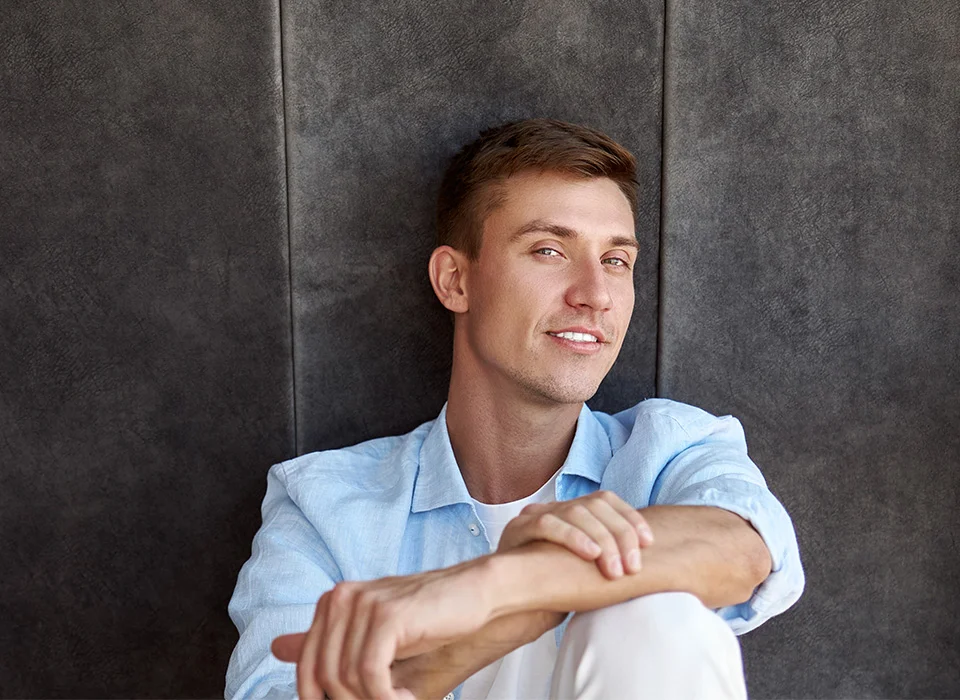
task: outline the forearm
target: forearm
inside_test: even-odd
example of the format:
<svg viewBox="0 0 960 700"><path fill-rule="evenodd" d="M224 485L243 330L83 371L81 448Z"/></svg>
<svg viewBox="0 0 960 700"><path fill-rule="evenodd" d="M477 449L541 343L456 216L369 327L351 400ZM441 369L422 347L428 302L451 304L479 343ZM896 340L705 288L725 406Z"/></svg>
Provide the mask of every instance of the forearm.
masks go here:
<svg viewBox="0 0 960 700"><path fill-rule="evenodd" d="M393 664L394 686L410 688L418 698L442 697L475 672L559 624L570 611L593 610L646 594L665 591L690 591L710 608L744 602L769 572L770 562L764 542L748 523L735 514L715 508L687 506L660 506L643 509L643 514L654 533L655 543L644 548L642 570L610 581L600 573L595 562L584 560L563 547L545 542L536 542L456 566L476 583L479 596L489 598L482 603L491 610L491 621L477 632L430 652Z"/></svg>
<svg viewBox="0 0 960 700"><path fill-rule="evenodd" d="M536 542L491 557L488 568L494 617L538 609L560 612L593 610L643 595L666 591L682 591L694 594L708 607L716 608L746 601L771 570L769 554L761 538L751 526L737 515L717 508L689 506L655 506L641 511L654 533L654 543L644 548L642 570L611 580L604 577L593 562L583 560L562 547L544 542Z"/></svg>
<svg viewBox="0 0 960 700"><path fill-rule="evenodd" d="M429 699L442 697L479 670L523 645L533 641L562 622L566 613L539 611L531 611L512 614L497 618L472 635L464 637L437 650L397 662L392 669L394 687L410 689L417 698Z"/></svg>

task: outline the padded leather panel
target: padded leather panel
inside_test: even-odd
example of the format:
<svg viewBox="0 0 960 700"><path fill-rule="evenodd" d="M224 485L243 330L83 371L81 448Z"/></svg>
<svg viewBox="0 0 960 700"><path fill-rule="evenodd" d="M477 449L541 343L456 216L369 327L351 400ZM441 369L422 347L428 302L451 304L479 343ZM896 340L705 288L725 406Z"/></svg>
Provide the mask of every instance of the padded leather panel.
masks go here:
<svg viewBox="0 0 960 700"><path fill-rule="evenodd" d="M239 3L218 0L125 1L121 3L5 2L0 17L0 232L0 543L0 696L11 697L222 697L224 669L237 636L225 607L256 528L266 466L293 454L288 272L277 7L267 0Z"/></svg>
<svg viewBox="0 0 960 700"><path fill-rule="evenodd" d="M960 524L960 244L960 3L939 1L763 2L670 2L667 17L665 196L661 394L742 418L754 456L795 519L808 578L807 592L793 611L743 638L748 681L755 698L927 698L960 696L960 560L956 533Z"/></svg>
<svg viewBox="0 0 960 700"><path fill-rule="evenodd" d="M662 4L651 1L606 3L603 8L573 0L532 3L426 3L409 1L379 4L285 0L282 5L290 178L297 403L300 452L346 445L367 438L406 431L436 415L445 399L452 342L452 324L430 289L425 267L434 241L433 206L446 159L484 128L517 118L547 116L586 123L609 132L638 155L643 186L638 231L645 252L637 273L637 310L619 362L594 402L606 410L626 406L654 392L658 223Z"/></svg>

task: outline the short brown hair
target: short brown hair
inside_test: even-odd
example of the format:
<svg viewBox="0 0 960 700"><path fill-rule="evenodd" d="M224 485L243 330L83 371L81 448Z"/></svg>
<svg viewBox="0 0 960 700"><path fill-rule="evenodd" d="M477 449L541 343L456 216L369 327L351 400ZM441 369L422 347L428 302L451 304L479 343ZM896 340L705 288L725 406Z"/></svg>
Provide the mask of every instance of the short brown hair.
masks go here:
<svg viewBox="0 0 960 700"><path fill-rule="evenodd" d="M483 224L486 218L503 200L503 194L498 187L509 177L522 171L533 170L565 173L586 178L606 177L614 181L626 197L635 216L637 212L636 162L631 153L603 133L587 127L550 119L531 119L509 123L482 131L476 140L465 146L454 156L442 179L437 204L437 245L449 245L464 252L472 259L476 259L481 247Z"/></svg>

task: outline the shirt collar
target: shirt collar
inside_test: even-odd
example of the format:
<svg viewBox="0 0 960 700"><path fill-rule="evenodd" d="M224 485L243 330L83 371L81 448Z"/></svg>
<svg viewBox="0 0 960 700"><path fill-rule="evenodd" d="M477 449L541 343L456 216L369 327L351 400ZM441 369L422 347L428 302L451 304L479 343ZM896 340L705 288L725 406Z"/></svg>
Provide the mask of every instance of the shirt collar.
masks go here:
<svg viewBox="0 0 960 700"><path fill-rule="evenodd" d="M446 423L446 403L431 427L420 449L418 474L414 485L411 512L420 512L458 503L471 504L472 500L464 481L452 449ZM578 475L599 484L613 453L608 435L591 410L584 404L581 409L573 441L559 475Z"/></svg>

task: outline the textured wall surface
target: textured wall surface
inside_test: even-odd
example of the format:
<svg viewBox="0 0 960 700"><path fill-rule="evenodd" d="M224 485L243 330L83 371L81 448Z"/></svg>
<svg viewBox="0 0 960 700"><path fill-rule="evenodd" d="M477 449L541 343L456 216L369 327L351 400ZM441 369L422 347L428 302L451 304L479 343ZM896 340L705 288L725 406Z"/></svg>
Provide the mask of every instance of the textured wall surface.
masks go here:
<svg viewBox="0 0 960 700"><path fill-rule="evenodd" d="M225 664L237 637L225 607L255 530L268 465L298 453L406 430L436 414L446 393L452 327L426 281L434 196L447 158L485 127L528 116L551 116L601 127L638 154L641 182L637 309L621 358L593 405L611 411L656 392L743 420L754 456L795 519L809 579L797 608L742 639L752 698L923 698L960 696L960 551L960 368L960 3L930 0L663 2L542 2L381 4L296 0L59 1L9 0L0 17L0 520L0 697L212 697L222 693Z"/></svg>
<svg viewBox="0 0 960 700"><path fill-rule="evenodd" d="M284 70L290 180L297 403L300 452L340 446L375 436L403 432L436 415L445 399L452 340L452 324L429 286L425 267L434 241L433 206L440 177L449 157L482 129L514 119L543 116L581 122L607 131L638 154L642 191L637 234L645 249L637 273L637 303L631 330L617 365L594 402L603 409L623 408L654 392L659 201L662 5L657 2L613 2L601 7L573 0L498 3L495 13L484 3L441 4L406 1L381 5L283 0Z"/></svg>
<svg viewBox="0 0 960 700"><path fill-rule="evenodd" d="M794 517L808 574L807 592L794 610L744 638L745 662L754 698L920 698L960 696L960 561L956 531L960 521L960 135L960 3L930 1L734 2L669 3L667 14L665 200L660 393L742 418L756 460Z"/></svg>
<svg viewBox="0 0 960 700"><path fill-rule="evenodd" d="M270 2L181 1L157 3L129 1L123 3L5 2L0 17L0 329L0 693L5 697L212 697L222 693L223 672L236 636L225 606L257 525L265 465L293 454L287 244L277 8Z"/></svg>

